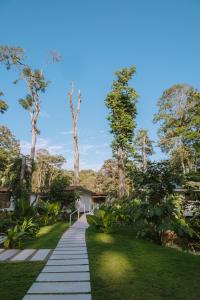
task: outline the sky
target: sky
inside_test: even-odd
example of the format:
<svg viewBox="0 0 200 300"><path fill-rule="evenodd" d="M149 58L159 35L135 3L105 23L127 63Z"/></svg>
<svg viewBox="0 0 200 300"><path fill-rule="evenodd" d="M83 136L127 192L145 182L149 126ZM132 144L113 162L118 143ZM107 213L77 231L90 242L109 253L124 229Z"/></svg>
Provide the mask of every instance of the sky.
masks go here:
<svg viewBox="0 0 200 300"><path fill-rule="evenodd" d="M51 82L45 94L41 94L41 113L38 124L41 133L37 142L37 148L45 148L53 154L62 154L67 160L65 167L69 169L73 167L73 149L72 120L69 108L69 97L70 83L72 79L75 85L74 101L77 101L77 93L80 88L82 95L81 111L78 120L80 155L80 168L99 170L105 159L111 158L112 154L110 146L112 140L107 119L108 112L104 102L106 95L110 91L115 72L123 67L136 66L137 71L130 83L136 90L139 95L137 105L137 128L148 128L150 137L156 142L158 126L152 123L153 116L157 110L156 104L165 89L176 83L187 83L197 88L200 84L199 76L200 66L200 41L199 37L200 25L200 0L194 0L97 0L19 0L0 0L0 45L19 46L25 49L27 62L34 68L43 70L46 78ZM27 93L25 82L19 82L16 86L12 83L17 77L17 73L13 71L8 71L0 65L0 88L4 93L9 106L8 112L1 116L0 123L10 128L20 142L23 153L29 153L31 137L29 114L18 105L18 99L24 97ZM57 51L62 57L62 61L56 64L47 64L50 51ZM156 146L153 159L157 160L166 157Z"/></svg>

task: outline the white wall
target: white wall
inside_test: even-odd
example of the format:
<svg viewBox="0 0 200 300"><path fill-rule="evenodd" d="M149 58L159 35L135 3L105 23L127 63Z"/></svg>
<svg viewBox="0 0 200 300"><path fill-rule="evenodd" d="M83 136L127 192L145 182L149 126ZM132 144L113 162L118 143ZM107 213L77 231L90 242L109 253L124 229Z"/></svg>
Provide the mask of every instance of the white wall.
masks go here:
<svg viewBox="0 0 200 300"><path fill-rule="evenodd" d="M85 210L86 212L90 211L92 204L93 204L91 195L89 194L84 194L80 195L80 197L78 201L77 199L76 205L76 209L79 209L80 212L84 212L84 207L85 205Z"/></svg>

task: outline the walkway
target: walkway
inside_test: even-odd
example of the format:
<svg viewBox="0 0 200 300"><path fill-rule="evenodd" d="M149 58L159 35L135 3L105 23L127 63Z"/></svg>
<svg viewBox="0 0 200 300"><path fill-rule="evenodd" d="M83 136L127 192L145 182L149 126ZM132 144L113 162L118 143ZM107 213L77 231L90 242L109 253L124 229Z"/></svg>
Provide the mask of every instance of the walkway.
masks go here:
<svg viewBox="0 0 200 300"><path fill-rule="evenodd" d="M49 249L37 249L39 250L33 249L26 249L22 250L16 249L10 249L6 250L4 249L0 249L0 262L11 261L9 262L22 261L45 261L49 257L53 250Z"/></svg>
<svg viewBox="0 0 200 300"><path fill-rule="evenodd" d="M88 259L87 250L85 239L85 231L88 226L86 216L82 216L78 221L73 224L73 226L64 233L57 246L48 260L46 265L37 278L35 283L31 286L23 300L91 300L91 291Z"/></svg>

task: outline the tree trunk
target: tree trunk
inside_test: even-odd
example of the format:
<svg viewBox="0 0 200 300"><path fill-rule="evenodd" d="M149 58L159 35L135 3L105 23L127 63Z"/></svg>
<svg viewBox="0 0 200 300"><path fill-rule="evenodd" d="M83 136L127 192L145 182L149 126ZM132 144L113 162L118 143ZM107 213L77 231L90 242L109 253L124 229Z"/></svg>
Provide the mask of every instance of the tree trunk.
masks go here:
<svg viewBox="0 0 200 300"><path fill-rule="evenodd" d="M80 184L79 171L79 157L78 138L78 132L77 128L78 116L80 111L81 99L81 93L79 90L78 95L78 103L76 112L74 109L73 100L74 85L72 81L71 83L71 91L69 92L70 102L70 109L72 114L73 124L73 130L74 148L74 185L78 185Z"/></svg>
<svg viewBox="0 0 200 300"><path fill-rule="evenodd" d="M118 157L117 155L118 160L118 164L119 178L119 198L122 199L125 195L125 172L124 157L124 153L122 148L119 148L118 151Z"/></svg>
<svg viewBox="0 0 200 300"><path fill-rule="evenodd" d="M147 165L147 160L145 148L146 148L146 144L145 135L143 138L142 154L142 165L143 171L146 171Z"/></svg>
<svg viewBox="0 0 200 300"><path fill-rule="evenodd" d="M78 141L78 137L77 128L75 125L74 130L74 185L78 185L80 184L79 171L79 156Z"/></svg>

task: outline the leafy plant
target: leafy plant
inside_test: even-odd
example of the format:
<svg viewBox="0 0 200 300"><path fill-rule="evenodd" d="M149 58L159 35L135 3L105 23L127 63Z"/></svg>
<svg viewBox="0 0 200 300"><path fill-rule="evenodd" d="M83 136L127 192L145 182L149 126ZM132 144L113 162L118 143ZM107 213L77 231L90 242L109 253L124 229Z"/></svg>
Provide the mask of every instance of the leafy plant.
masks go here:
<svg viewBox="0 0 200 300"><path fill-rule="evenodd" d="M95 215L87 215L87 220L90 225L97 231L104 232L108 232L113 231L114 222L114 218L113 218L111 213L109 210L101 209L97 211Z"/></svg>
<svg viewBox="0 0 200 300"><path fill-rule="evenodd" d="M4 242L4 247L7 248L16 248L14 247L20 248L23 239L27 233L23 231L19 231L18 225L17 224L14 228L8 229L6 237L6 240Z"/></svg>
<svg viewBox="0 0 200 300"><path fill-rule="evenodd" d="M35 223L34 223L32 218L25 218L21 224L18 224L16 225L12 228L8 229L7 233L6 234L6 239L4 242L4 247L7 248L21 248L21 246L24 240L27 239L35 237L35 236L39 229L39 226Z"/></svg>
<svg viewBox="0 0 200 300"><path fill-rule="evenodd" d="M47 202L43 201L39 201L37 204L36 209L40 217L40 221L45 225L52 224L59 220L59 219L61 215L61 204L57 202L51 203L48 200Z"/></svg>

